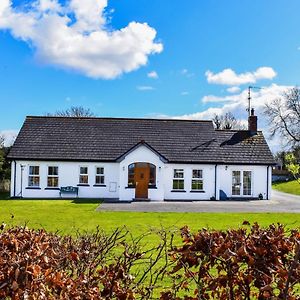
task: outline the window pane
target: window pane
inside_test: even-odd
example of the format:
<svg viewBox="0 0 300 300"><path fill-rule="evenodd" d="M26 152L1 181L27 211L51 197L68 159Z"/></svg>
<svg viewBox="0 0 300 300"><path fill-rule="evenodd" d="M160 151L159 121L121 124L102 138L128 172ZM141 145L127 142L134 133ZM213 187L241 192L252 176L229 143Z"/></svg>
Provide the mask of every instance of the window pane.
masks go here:
<svg viewBox="0 0 300 300"><path fill-rule="evenodd" d="M184 188L184 180L178 179L174 179L173 182L173 189L176 190L183 190Z"/></svg>
<svg viewBox="0 0 300 300"><path fill-rule="evenodd" d="M30 166L29 169L29 174L32 175L39 175L39 166Z"/></svg>
<svg viewBox="0 0 300 300"><path fill-rule="evenodd" d="M193 170L193 175L192 173L193 178L202 178L202 170Z"/></svg>
<svg viewBox="0 0 300 300"><path fill-rule="evenodd" d="M58 167L48 167L48 175L53 176L58 176Z"/></svg>
<svg viewBox="0 0 300 300"><path fill-rule="evenodd" d="M58 177L48 177L47 183L48 187L58 187Z"/></svg>
<svg viewBox="0 0 300 300"><path fill-rule="evenodd" d="M86 175L80 175L80 179L79 183L82 184L88 184L88 176Z"/></svg>
<svg viewBox="0 0 300 300"><path fill-rule="evenodd" d="M104 174L104 168L102 167L97 167L96 170L96 174L100 174L98 175L103 174Z"/></svg>
<svg viewBox="0 0 300 300"><path fill-rule="evenodd" d="M251 171L244 171L243 174L243 195L251 195Z"/></svg>
<svg viewBox="0 0 300 300"><path fill-rule="evenodd" d="M150 164L150 174L149 185L155 186L156 184L156 167L154 165Z"/></svg>
<svg viewBox="0 0 300 300"><path fill-rule="evenodd" d="M88 167L80 167L80 174L88 174Z"/></svg>
<svg viewBox="0 0 300 300"><path fill-rule="evenodd" d="M38 176L29 176L28 183L29 186L34 187L39 187L40 179Z"/></svg>
<svg viewBox="0 0 300 300"><path fill-rule="evenodd" d="M104 176L96 176L96 184L104 184Z"/></svg>
<svg viewBox="0 0 300 300"><path fill-rule="evenodd" d="M241 176L240 171L233 171L232 174L232 195L240 195L241 193Z"/></svg>
<svg viewBox="0 0 300 300"><path fill-rule="evenodd" d="M174 169L174 178L184 178L184 170L182 169Z"/></svg>
<svg viewBox="0 0 300 300"><path fill-rule="evenodd" d="M203 190L203 181L201 180L192 180L192 190Z"/></svg>

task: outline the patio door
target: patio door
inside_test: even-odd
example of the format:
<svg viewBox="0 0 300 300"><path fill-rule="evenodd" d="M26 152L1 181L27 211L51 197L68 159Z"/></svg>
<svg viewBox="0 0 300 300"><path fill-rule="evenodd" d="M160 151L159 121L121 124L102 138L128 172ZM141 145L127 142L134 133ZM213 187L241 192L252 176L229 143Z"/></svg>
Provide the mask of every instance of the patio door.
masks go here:
<svg viewBox="0 0 300 300"><path fill-rule="evenodd" d="M252 194L252 172L250 171L232 171L232 196L251 196Z"/></svg>

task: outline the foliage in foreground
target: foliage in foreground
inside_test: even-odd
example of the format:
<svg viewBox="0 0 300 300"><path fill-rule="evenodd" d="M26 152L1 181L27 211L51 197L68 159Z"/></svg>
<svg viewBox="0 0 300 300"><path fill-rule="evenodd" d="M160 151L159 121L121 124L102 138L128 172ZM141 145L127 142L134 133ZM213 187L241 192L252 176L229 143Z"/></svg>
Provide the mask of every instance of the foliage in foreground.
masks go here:
<svg viewBox="0 0 300 300"><path fill-rule="evenodd" d="M261 228L256 223L249 229L244 227L237 230L219 231L210 231L203 229L193 235L187 227L181 229L182 242L177 242L178 238L175 233L168 233L163 230L157 232L161 242L154 248L147 249L147 234L134 239L126 229L117 229L109 235L98 230L93 234L80 236L76 238L59 236L58 234L48 233L43 230L32 230L25 227L2 228L0 236L0 298L25 299L155 299L183 299L187 300L202 299L299 299L300 259L300 232L296 230L288 231L281 225L271 225L267 228Z"/></svg>

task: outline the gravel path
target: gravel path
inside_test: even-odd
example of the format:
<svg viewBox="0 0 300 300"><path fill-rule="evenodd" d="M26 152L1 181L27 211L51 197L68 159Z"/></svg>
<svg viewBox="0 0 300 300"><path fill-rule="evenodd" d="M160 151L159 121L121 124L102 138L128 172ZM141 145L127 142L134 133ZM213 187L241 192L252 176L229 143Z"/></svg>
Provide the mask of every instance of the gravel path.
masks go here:
<svg viewBox="0 0 300 300"><path fill-rule="evenodd" d="M272 190L272 200L238 201L199 201L185 202L181 201L171 202L142 202L120 203L103 203L96 209L99 211L121 211L144 212L283 212L300 213L300 196L292 195Z"/></svg>

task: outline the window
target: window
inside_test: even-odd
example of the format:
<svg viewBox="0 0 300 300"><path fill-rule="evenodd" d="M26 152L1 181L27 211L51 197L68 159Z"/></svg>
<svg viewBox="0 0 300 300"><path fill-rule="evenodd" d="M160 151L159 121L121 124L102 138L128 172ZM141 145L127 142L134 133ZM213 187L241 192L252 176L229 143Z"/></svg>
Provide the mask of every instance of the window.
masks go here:
<svg viewBox="0 0 300 300"><path fill-rule="evenodd" d="M243 195L251 195L251 171L244 171L243 174Z"/></svg>
<svg viewBox="0 0 300 300"><path fill-rule="evenodd" d="M130 164L128 167L128 186L130 187L134 187L135 185L134 170L135 172L135 164L133 163L134 164Z"/></svg>
<svg viewBox="0 0 300 300"><path fill-rule="evenodd" d="M58 167L56 166L49 166L48 169L47 186L52 188L58 187Z"/></svg>
<svg viewBox="0 0 300 300"><path fill-rule="evenodd" d="M98 185L104 185L105 180L103 179L105 179L104 174L104 168L102 167L96 167L96 171L95 184Z"/></svg>
<svg viewBox="0 0 300 300"><path fill-rule="evenodd" d="M174 169L173 180L173 190L184 190L184 170L182 169Z"/></svg>
<svg viewBox="0 0 300 300"><path fill-rule="evenodd" d="M156 185L156 166L152 164L149 164L150 170L149 186L151 187L155 187Z"/></svg>
<svg viewBox="0 0 300 300"><path fill-rule="evenodd" d="M232 174L232 195L240 195L241 191L241 176L240 171L233 171Z"/></svg>
<svg viewBox="0 0 300 300"><path fill-rule="evenodd" d="M80 167L79 183L79 184L83 184L87 185L88 183L88 167Z"/></svg>
<svg viewBox="0 0 300 300"><path fill-rule="evenodd" d="M29 166L29 170L28 185L30 187L39 187L40 185L40 181L39 166Z"/></svg>
<svg viewBox="0 0 300 300"><path fill-rule="evenodd" d="M239 196L251 196L252 194L252 172L250 171L233 171L232 174L232 195Z"/></svg>
<svg viewBox="0 0 300 300"><path fill-rule="evenodd" d="M203 171L198 169L193 169L192 172L192 182L191 186L192 190L203 190Z"/></svg>

